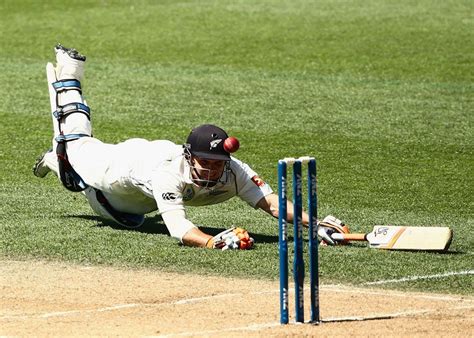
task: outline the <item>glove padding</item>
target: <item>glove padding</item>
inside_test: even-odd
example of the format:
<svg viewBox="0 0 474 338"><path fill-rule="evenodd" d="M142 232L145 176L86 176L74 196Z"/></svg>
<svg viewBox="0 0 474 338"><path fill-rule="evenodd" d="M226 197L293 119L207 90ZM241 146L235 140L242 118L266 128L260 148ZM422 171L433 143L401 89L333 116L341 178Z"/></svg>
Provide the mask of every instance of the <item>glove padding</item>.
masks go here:
<svg viewBox="0 0 474 338"><path fill-rule="evenodd" d="M210 248L214 248L223 250L234 249L246 250L252 248L254 243L254 238L250 237L247 231L241 228L237 227L233 227L222 232L211 238L206 246Z"/></svg>
<svg viewBox="0 0 474 338"><path fill-rule="evenodd" d="M318 234L321 238L321 244L326 245L332 245L345 244L345 241L336 241L330 236L334 233L349 233L349 229L342 221L331 215L327 215L322 221L318 221Z"/></svg>

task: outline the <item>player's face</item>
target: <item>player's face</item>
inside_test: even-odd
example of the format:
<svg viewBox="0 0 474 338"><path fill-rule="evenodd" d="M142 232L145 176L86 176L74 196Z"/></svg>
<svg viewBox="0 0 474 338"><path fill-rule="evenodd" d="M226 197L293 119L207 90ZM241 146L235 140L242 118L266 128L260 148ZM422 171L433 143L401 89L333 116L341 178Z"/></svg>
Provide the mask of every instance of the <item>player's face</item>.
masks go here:
<svg viewBox="0 0 474 338"><path fill-rule="evenodd" d="M218 181L222 175L225 167L226 161L220 160L202 159L194 156L194 169L192 173L193 177L195 178L212 181Z"/></svg>

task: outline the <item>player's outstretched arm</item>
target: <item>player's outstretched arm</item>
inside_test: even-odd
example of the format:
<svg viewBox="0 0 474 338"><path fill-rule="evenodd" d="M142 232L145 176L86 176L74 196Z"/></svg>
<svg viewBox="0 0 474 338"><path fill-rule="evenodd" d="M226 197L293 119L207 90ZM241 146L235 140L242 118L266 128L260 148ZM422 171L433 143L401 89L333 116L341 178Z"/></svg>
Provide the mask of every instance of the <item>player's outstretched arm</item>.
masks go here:
<svg viewBox="0 0 474 338"><path fill-rule="evenodd" d="M207 243L212 239L212 236L205 233L200 230L199 228L195 227L186 232L182 239L182 243L187 246L202 247L206 247Z"/></svg>
<svg viewBox="0 0 474 338"><path fill-rule="evenodd" d="M201 247L205 247L207 242L213 237L203 232L198 228L190 221L186 218L186 214L184 210L178 209L176 210L172 210L162 213L161 215L166 226L171 236L181 241L184 245L188 246Z"/></svg>
<svg viewBox="0 0 474 338"><path fill-rule="evenodd" d="M249 235L247 231L241 228L233 227L224 231L223 231L215 236L211 236L203 232L197 228L192 228L183 236L182 241L184 245L218 249L222 250L235 249L245 250L253 247L254 240Z"/></svg>
<svg viewBox="0 0 474 338"><path fill-rule="evenodd" d="M162 214L163 219L172 237L179 239L183 244L187 246L213 248L222 250L235 249L239 249L243 250L252 248L254 241L249 235L247 231L241 228L237 228L233 227L224 231L214 236L209 235L203 232L191 222L186 217L184 210L172 210Z"/></svg>
<svg viewBox="0 0 474 338"><path fill-rule="evenodd" d="M279 198L277 194L273 193L264 197L257 203L257 207L259 208L276 218L278 218L279 214ZM287 222L293 222L293 204L291 201L287 201ZM308 225L309 221L309 218L307 213L303 211L302 220L304 225Z"/></svg>
<svg viewBox="0 0 474 338"><path fill-rule="evenodd" d="M333 216L326 216L322 221L318 221L319 228L318 229L318 234L325 244L334 245L344 243L342 242L335 242L330 235L335 232L344 233L348 233L349 229L345 226L343 222ZM257 207L261 209L276 218L279 216L279 196L273 193L264 197L257 203ZM287 201L287 222L293 222L294 217L293 210L293 204L291 201ZM303 211L302 216L303 225L307 226L309 222L309 217L307 213Z"/></svg>

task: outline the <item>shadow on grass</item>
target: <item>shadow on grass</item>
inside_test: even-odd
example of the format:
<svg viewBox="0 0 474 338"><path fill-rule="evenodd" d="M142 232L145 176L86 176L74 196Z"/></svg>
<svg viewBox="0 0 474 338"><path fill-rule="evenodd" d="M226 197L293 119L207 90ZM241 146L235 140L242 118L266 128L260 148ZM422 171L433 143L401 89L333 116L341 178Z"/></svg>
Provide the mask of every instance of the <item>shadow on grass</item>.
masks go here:
<svg viewBox="0 0 474 338"><path fill-rule="evenodd" d="M76 218L93 221L97 222L97 227L107 227L121 231L132 231L149 234L171 235L170 234L160 215L156 215L152 217L145 217L144 223L139 227L134 229L130 228L126 228L114 222L102 218L98 216L90 215L68 215L62 217L72 218ZM255 233L249 231L250 235L254 238L256 243L278 243L278 235L267 235ZM214 236L225 230L224 228L218 228L199 226L199 229L208 234Z"/></svg>
<svg viewBox="0 0 474 338"><path fill-rule="evenodd" d="M388 251L403 253L422 253L426 254L427 253L443 255L457 255L468 254L468 252L466 251L455 250L449 249L445 251L433 250L410 250L406 249L402 250L402 249L397 250L391 249L392 250L386 249L381 249L373 248L369 250ZM362 242L357 242L359 243L350 243L346 245L347 247L357 249L364 249L364 250L368 249L368 246Z"/></svg>

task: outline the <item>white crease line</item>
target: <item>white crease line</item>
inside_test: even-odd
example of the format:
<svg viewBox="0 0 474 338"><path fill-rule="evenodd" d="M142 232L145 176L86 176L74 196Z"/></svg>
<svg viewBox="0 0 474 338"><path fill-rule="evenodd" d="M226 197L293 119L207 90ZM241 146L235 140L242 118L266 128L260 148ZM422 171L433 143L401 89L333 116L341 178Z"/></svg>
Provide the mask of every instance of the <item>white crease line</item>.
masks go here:
<svg viewBox="0 0 474 338"><path fill-rule="evenodd" d="M411 311L399 312L384 314L379 314L364 316L342 317L325 318L320 321L326 324L350 321L358 321L381 320L394 319L394 318L414 316L416 315L443 312L449 310L474 309L474 306L460 306L447 309L443 309L443 311L436 309L413 310ZM271 322L273 323L256 324L242 327L224 328L213 330L190 332L183 332L157 336L160 337L195 336L200 336L217 334L221 337L223 332L232 332L236 331L240 332L247 331L257 331L270 328L283 327L280 323ZM291 324L301 325L299 323L291 322Z"/></svg>
<svg viewBox="0 0 474 338"><path fill-rule="evenodd" d="M321 291L333 292L361 294L376 295L376 296L380 295L385 297L389 296L405 298L415 298L435 300L442 301L465 302L474 302L474 299L466 297L444 296L432 295L424 294L402 293L390 291L391 292L384 291L368 290L352 288L342 285L330 284L332 285L325 285L320 287ZM268 293L278 293L280 290L274 290L272 291L252 292L249 294L258 295ZM309 292L309 285L307 288L305 284L304 292ZM288 291L290 293L294 292L294 288L289 288Z"/></svg>
<svg viewBox="0 0 474 338"><path fill-rule="evenodd" d="M0 319L18 319L41 318L45 318L65 316L78 314L85 313L102 312L118 310L126 308L141 307L159 307L173 305L182 305L220 298L226 298L231 297L242 296L242 293L235 293L233 294L222 294L218 295L208 296L197 298L191 298L165 303L139 303L123 304L101 308L96 309L74 310L58 312L52 312L40 314L28 315L8 315L0 316Z"/></svg>
<svg viewBox="0 0 474 338"><path fill-rule="evenodd" d="M377 314L365 316L342 317L326 318L320 320L324 323L338 322L351 321L364 321L373 320L392 319L402 317L407 317L422 314L436 313L437 312L445 313L445 311L460 310L470 309L474 309L474 306L469 305L467 306L459 306L451 308L443 309L432 309L414 310L384 314Z"/></svg>
<svg viewBox="0 0 474 338"><path fill-rule="evenodd" d="M427 279L434 279L460 275L470 275L474 274L474 270L467 270L465 271L453 272L449 272L441 274L430 275L420 276L414 276L401 278L399 279L383 280L371 282L366 282L361 285L377 285L393 283L400 283L410 281L420 280Z"/></svg>
<svg viewBox="0 0 474 338"><path fill-rule="evenodd" d="M83 313L87 313L102 312L118 310L126 308L131 308L140 306L143 304L122 304L118 305L101 308L95 309L76 310L57 312L52 312L40 314L30 315L9 315L1 316L0 319L20 319L41 318L45 318L65 316Z"/></svg>
<svg viewBox="0 0 474 338"><path fill-rule="evenodd" d="M244 293L227 293L229 294L224 294L184 299L167 303L139 303L123 304L96 309L80 310L75 310L59 312L53 312L36 315L10 315L0 316L0 319L18 319L41 318L46 318L64 316L85 313L101 312L118 310L126 308L141 307L159 307L173 305L183 305L221 298L241 297ZM362 294L388 296L408 298L418 298L443 301L473 302L474 299L446 296L437 296L410 294L379 291L348 289L347 286L332 285L321 286L321 289L333 292ZM253 292L247 293L253 295L274 294L279 292L279 288L275 290L270 290ZM289 288L288 292L294 292L294 288ZM307 291L309 288L305 288Z"/></svg>
<svg viewBox="0 0 474 338"><path fill-rule="evenodd" d="M48 313L41 315L37 316L40 318L46 318L58 316L64 316L72 314L81 313L102 312L118 310L126 308L131 308L136 307L141 305L139 304L121 304L119 305L111 306L97 309L77 310L68 311L60 312L56 312Z"/></svg>
<svg viewBox="0 0 474 338"><path fill-rule="evenodd" d="M406 298L416 298L440 301L465 302L474 302L474 299L468 298L449 296L426 295L422 294L412 294L393 292L369 290L347 288L347 286L330 285L322 287L322 291L346 293L363 294L388 297L387 296ZM150 303L142 303L143 306L156 306L177 305L181 305L222 298L233 298L231 297L239 298L243 296L243 293L228 293L230 294L225 294L186 299L185 299L168 303L160 303L156 304ZM275 294L279 293L279 289L271 290L250 292L246 294L252 295ZM289 288L288 293L294 292L294 288ZM309 292L309 286L304 288L305 292Z"/></svg>
<svg viewBox="0 0 474 338"><path fill-rule="evenodd" d="M124 304L113 306L103 308L96 310L100 312L111 311L126 308L130 308L139 306L142 304L136 303L132 303L130 304ZM92 310L86 310L89 311L94 311Z"/></svg>
<svg viewBox="0 0 474 338"><path fill-rule="evenodd" d="M423 294L418 294L402 293L382 291L375 291L359 289L347 289L344 287L332 286L332 289L327 289L327 291L345 293L363 294L374 295L378 295L386 297L394 296L392 297L411 298L416 298L434 300L441 301L464 302L474 302L474 299L467 297L465 298L461 296L457 297L453 296L442 296Z"/></svg>
<svg viewBox="0 0 474 338"><path fill-rule="evenodd" d="M224 294L207 296L195 298L184 299L177 301L175 301L168 304L184 305L182 304L194 303L207 300L210 299L224 298L238 296L242 294L238 294L234 293L232 294ZM163 305L161 304L155 304L158 305Z"/></svg>

